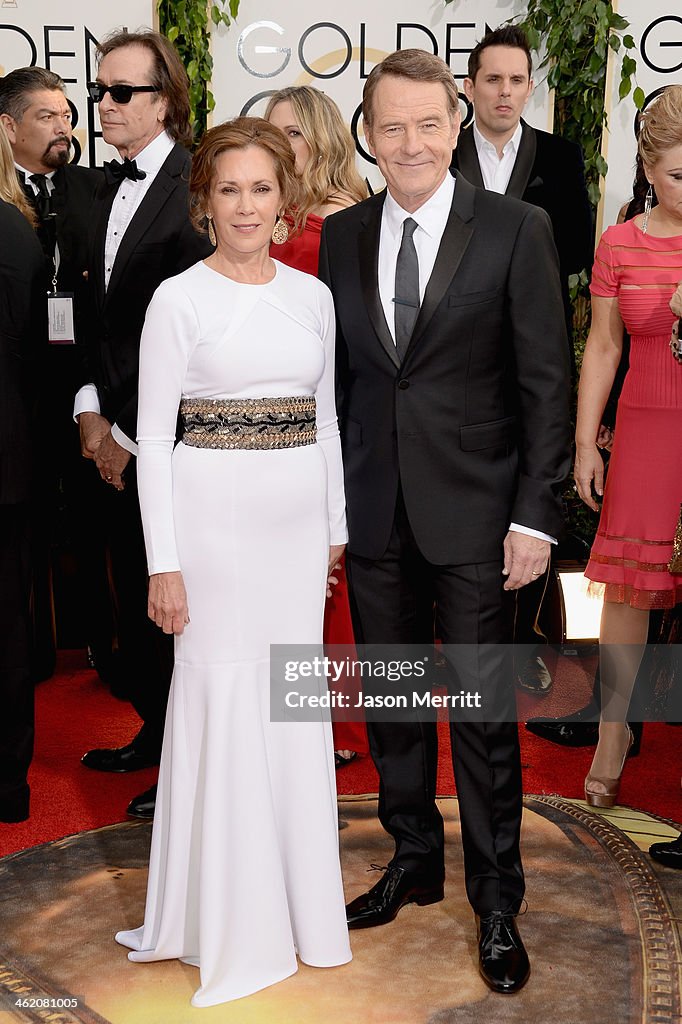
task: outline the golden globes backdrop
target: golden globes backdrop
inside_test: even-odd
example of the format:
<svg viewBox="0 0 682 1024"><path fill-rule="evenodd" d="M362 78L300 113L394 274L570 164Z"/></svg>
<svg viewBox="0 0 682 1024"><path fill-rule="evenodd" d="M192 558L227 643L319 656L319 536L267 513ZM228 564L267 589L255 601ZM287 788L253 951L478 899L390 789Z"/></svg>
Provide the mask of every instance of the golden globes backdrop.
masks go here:
<svg viewBox="0 0 682 1024"><path fill-rule="evenodd" d="M618 0L613 6L631 23L627 31L633 36L637 48L633 53L637 63L637 82L644 92L648 103L667 85L682 84L682 3L678 0ZM615 223L620 207L631 197L636 155L636 111L631 95L620 103L618 99L619 63L616 57L610 81L611 94L610 98L609 131L605 141L605 154L609 167L603 204L602 228Z"/></svg>
<svg viewBox="0 0 682 1024"><path fill-rule="evenodd" d="M212 44L214 67L212 88L216 101L213 124L243 113L262 114L270 94L284 86L310 84L328 93L338 104L357 141L358 167L374 188L384 184L365 145L360 110L362 87L373 66L394 50L415 47L439 54L448 63L459 86L466 74L468 54L489 27L494 28L527 8L521 0L460 0L447 6L440 0L395 0L389 5L361 0L348 0L340 4L322 3L318 0L241 0L238 19L231 27L214 29ZM527 121L539 128L551 131L551 105L545 85L539 85L526 110ZM472 115L463 96L462 111L466 124Z"/></svg>
<svg viewBox="0 0 682 1024"><path fill-rule="evenodd" d="M155 0L116 0L115 4L82 0L61 0L57 3L44 0L0 0L0 75L24 66L41 66L52 70L64 79L73 113L74 133L74 161L89 165L101 165L104 159L110 159L116 152L102 141L96 108L87 97L86 84L95 78L95 48L98 40L114 29L125 26L132 31L140 26L155 26Z"/></svg>

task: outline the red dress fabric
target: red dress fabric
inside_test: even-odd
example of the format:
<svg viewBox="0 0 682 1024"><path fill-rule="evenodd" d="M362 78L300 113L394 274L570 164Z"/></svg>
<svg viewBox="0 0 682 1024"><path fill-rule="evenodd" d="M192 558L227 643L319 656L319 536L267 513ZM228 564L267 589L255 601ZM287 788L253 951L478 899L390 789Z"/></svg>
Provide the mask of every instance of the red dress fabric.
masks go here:
<svg viewBox="0 0 682 1024"><path fill-rule="evenodd" d="M599 525L585 575L591 580L605 584L605 599L643 609L670 608L682 600L682 575L667 570L682 499L682 365L673 358L669 344L674 319L668 303L682 276L682 236L661 239L642 232L633 220L607 229L597 249L591 287L594 296L617 297L621 317L631 337L630 365L618 404L615 433Z"/></svg>
<svg viewBox="0 0 682 1024"><path fill-rule="evenodd" d="M321 234L324 219L313 214L308 214L302 232L281 245L272 244L270 250L271 257L293 268L317 277Z"/></svg>
<svg viewBox="0 0 682 1024"><path fill-rule="evenodd" d="M303 272L317 276L321 233L324 218L309 213L302 232L281 245L271 244L270 255L275 259ZM328 645L353 645L354 642L345 569L342 565L339 575L339 580L326 604L324 626L324 642ZM366 727L363 722L338 720L333 722L334 746L336 750L352 750L365 755L368 751ZM353 703L353 687L350 680L344 680L343 691L350 694ZM343 718L343 710L335 710L333 715ZM343 652L338 651L329 656L343 658Z"/></svg>

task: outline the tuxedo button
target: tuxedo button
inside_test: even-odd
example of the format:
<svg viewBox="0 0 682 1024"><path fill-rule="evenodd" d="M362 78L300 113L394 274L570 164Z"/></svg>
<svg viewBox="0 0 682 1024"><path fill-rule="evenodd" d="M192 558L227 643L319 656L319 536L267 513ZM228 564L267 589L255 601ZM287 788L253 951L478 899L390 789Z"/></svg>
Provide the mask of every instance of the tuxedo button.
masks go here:
<svg viewBox="0 0 682 1024"><path fill-rule="evenodd" d="M405 390L409 388L410 384L409 385L409 380L403 378L398 381L398 388L402 390Z"/></svg>

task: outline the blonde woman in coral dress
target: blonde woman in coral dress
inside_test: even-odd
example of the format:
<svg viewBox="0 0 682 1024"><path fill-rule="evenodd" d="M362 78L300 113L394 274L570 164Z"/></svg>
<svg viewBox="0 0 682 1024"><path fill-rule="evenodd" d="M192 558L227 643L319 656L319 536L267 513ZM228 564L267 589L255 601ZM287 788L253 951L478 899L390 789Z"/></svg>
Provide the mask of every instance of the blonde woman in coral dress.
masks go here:
<svg viewBox="0 0 682 1024"><path fill-rule="evenodd" d="M260 118L240 118L207 132L194 158L190 188L193 221L218 243L214 255L160 286L150 305L141 343L138 478L150 574L149 614L166 633L175 633L175 665L163 744L144 925L116 934L135 962L178 958L199 968L200 984L191 1004L203 1007L246 996L295 973L298 959L313 967L333 967L351 960L340 870L332 737L329 722L270 721L270 644L321 644L327 572L342 554L346 536L342 469L334 397L334 311L330 293L319 281L272 260L267 253L275 223L297 193L293 154L283 134ZM183 418L183 440L174 448L178 407Z"/></svg>
<svg viewBox="0 0 682 1024"><path fill-rule="evenodd" d="M682 498L682 365L670 345L675 316L671 303L682 276L682 86L669 87L643 114L638 147L657 206L628 222L607 229L597 249L592 280L592 324L581 371L576 438L575 481L580 496L594 511L600 507L595 499L603 495L600 522L585 575L605 587L600 639L602 710L599 741L585 786L586 800L593 806L611 807L617 800L620 777L633 736L625 723L628 704L647 638L649 611L653 608L670 608L682 600L682 575L668 571ZM603 465L596 443L601 415L620 359L623 327L631 334L630 365L618 405L614 442L605 489L603 485Z"/></svg>

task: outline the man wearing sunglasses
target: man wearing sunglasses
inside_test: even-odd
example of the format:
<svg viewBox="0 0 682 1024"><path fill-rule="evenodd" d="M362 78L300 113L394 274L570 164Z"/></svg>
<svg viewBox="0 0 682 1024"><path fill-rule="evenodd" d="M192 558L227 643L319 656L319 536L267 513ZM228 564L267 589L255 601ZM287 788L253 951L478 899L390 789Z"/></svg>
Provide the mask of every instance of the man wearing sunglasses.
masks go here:
<svg viewBox="0 0 682 1024"><path fill-rule="evenodd" d="M94 309L87 350L90 383L77 393L74 413L79 423L82 454L93 461L107 493L112 576L116 595L120 668L131 702L142 719L143 725L131 742L121 748L91 750L82 757L86 767L109 772L127 772L158 764L173 661L173 637L163 635L147 617L147 569L137 492L135 459L139 346L147 306L158 285L210 254L210 244L194 232L189 220L188 188L190 157L185 147L191 141L190 112L187 75L172 45L158 33L148 31L137 33L117 32L98 45L98 78L88 90L98 106L104 140L116 148L122 160L105 164L106 183L97 197L91 242L90 281ZM132 800L128 812L140 818L153 816L156 786Z"/></svg>

